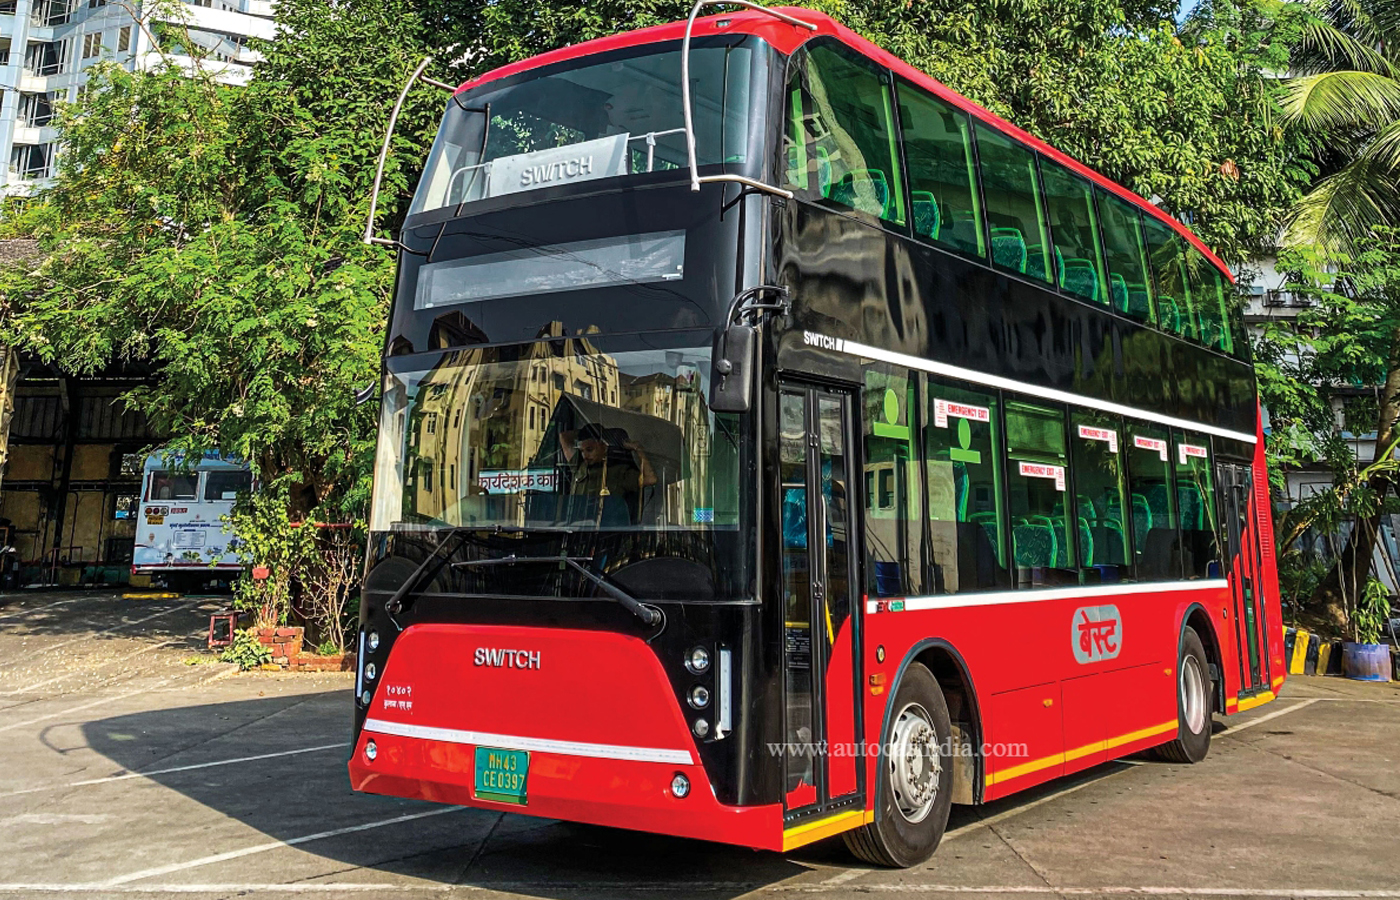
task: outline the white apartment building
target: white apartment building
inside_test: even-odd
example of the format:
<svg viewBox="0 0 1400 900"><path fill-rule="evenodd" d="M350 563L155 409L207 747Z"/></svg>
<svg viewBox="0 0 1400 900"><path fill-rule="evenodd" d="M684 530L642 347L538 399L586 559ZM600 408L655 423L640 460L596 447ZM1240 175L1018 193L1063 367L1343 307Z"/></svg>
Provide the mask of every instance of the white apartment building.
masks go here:
<svg viewBox="0 0 1400 900"><path fill-rule="evenodd" d="M189 43L198 45L205 70L228 83L245 83L258 56L246 46L249 38L273 38L272 0L182 0L177 4L153 5L147 0L0 0L0 194L26 193L45 184L54 174L57 135L52 123L56 102L75 100L91 66L102 60L113 60L130 70L153 66L163 57L152 44L152 34L163 31L159 19L165 19L167 37L164 56L192 70L196 63L188 48L170 35L170 24L188 29Z"/></svg>

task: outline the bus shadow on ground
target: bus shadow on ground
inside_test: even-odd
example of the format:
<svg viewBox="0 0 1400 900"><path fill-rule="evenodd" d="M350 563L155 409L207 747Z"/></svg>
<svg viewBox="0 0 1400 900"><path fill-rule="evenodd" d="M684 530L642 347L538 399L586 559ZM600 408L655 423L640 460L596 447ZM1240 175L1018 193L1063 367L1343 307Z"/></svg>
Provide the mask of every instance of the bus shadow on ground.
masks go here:
<svg viewBox="0 0 1400 900"><path fill-rule="evenodd" d="M133 801L127 805L137 827L152 833L189 830L188 807L149 791L151 782L209 808L212 820L227 816L278 842L444 809L429 803L353 793L344 766L350 738L350 690L260 698L141 712L98 720L82 726L87 745L113 762L110 772L92 771L92 777L145 772L145 779L131 779ZM287 881L335 873L336 880L364 881L344 868L359 867L402 876L550 898L614 897L634 891L653 895L662 885L704 886L706 896L724 900L810 872L812 867L773 853L704 842L468 809L297 843L295 849L327 860L311 874L302 858L285 868ZM176 864L262 842L249 834L229 846L200 845L168 861ZM838 841L802 852L802 861L838 864L851 862ZM224 765L168 771L205 762L263 757ZM195 871L203 878L221 876L220 862ZM281 866L287 851L271 851L264 859ZM344 742L346 748L287 753ZM165 821L177 807L186 809L178 821ZM265 870L273 881L279 868Z"/></svg>

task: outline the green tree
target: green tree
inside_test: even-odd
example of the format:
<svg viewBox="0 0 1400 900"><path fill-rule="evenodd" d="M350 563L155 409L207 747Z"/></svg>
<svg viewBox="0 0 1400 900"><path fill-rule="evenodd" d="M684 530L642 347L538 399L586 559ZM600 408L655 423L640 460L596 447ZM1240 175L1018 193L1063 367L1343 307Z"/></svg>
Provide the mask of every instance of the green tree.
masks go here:
<svg viewBox="0 0 1400 900"><path fill-rule="evenodd" d="M1345 547L1338 548L1332 572L1319 583L1310 602L1326 609L1337 625L1343 625L1366 584L1383 514L1396 511L1397 468L1394 455L1400 432L1400 230L1376 228L1372 244L1352 258L1314 248L1290 250L1280 258L1280 267L1289 272L1290 288L1314 301L1294 322L1268 325L1258 346L1261 394L1271 416L1270 452L1275 460L1298 463L1324 461L1334 474L1334 486L1317 499L1290 512L1278 530L1281 557L1310 525L1325 534L1335 534L1342 525L1351 526ZM1346 430L1360 435L1375 429L1375 449L1370 458L1358 461L1353 447L1342 435L1333 409L1349 402Z"/></svg>
<svg viewBox="0 0 1400 900"><path fill-rule="evenodd" d="M1368 245L1376 227L1400 227L1400 6L1390 0L1299 0L1283 8L1301 21L1301 40L1290 66L1296 74L1288 83L1284 105L1285 119L1316 136L1325 173L1296 207L1290 225L1290 239L1299 245L1318 245L1328 252L1354 256Z"/></svg>

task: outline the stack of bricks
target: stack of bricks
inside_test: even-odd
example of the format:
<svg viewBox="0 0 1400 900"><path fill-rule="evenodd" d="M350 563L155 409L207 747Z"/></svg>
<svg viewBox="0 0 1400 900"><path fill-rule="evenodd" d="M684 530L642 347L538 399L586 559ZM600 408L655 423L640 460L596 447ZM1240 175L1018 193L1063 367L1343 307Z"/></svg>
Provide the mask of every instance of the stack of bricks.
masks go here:
<svg viewBox="0 0 1400 900"><path fill-rule="evenodd" d="M304 654L291 660L290 668L297 671L334 672L347 671L354 671L356 666L357 658L354 652L337 655L322 656L311 654Z"/></svg>
<svg viewBox="0 0 1400 900"><path fill-rule="evenodd" d="M302 652L304 629L300 627L286 626L279 626L275 628L261 628L257 630L258 641L271 650L273 664L284 667L289 666Z"/></svg>

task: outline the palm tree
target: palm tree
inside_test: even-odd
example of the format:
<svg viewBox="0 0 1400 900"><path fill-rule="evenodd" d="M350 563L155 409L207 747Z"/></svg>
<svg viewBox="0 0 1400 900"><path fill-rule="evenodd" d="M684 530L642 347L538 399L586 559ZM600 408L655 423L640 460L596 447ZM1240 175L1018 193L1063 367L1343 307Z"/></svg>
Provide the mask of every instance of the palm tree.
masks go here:
<svg viewBox="0 0 1400 900"><path fill-rule="evenodd" d="M1393 0L1295 0L1282 7L1301 24L1300 50L1292 62L1294 76L1287 81L1283 101L1284 120L1316 138L1323 175L1295 207L1289 222L1286 242L1317 247L1327 253L1353 257L1370 243L1375 227L1400 227L1400 4Z"/></svg>
<svg viewBox="0 0 1400 900"><path fill-rule="evenodd" d="M1394 242L1400 226L1400 3L1395 0L1290 0L1278 10L1302 28L1282 102L1285 122L1304 130L1314 139L1321 176L1295 206L1285 228L1284 243L1313 248L1344 271L1371 249ZM1377 500L1374 512L1357 516L1345 549L1314 595L1339 625L1347 621L1348 598L1358 598L1370 570L1385 497L1397 485L1390 465L1400 433L1400 332L1398 328L1390 339L1384 383L1379 385L1375 453L1365 481Z"/></svg>

